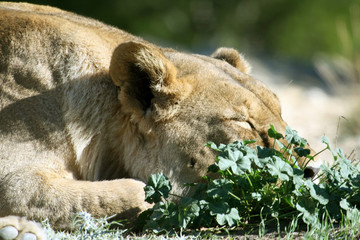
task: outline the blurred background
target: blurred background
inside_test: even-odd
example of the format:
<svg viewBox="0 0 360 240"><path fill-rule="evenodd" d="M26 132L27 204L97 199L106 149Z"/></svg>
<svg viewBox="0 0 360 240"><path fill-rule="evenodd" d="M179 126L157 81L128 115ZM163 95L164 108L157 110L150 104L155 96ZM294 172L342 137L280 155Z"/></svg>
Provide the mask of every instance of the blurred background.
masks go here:
<svg viewBox="0 0 360 240"><path fill-rule="evenodd" d="M104 0L100 1L90 0L40 0L28 2L54 6L99 20L127 31L159 45L183 51L205 54L210 54L220 46L232 47L243 53L253 67L252 75L267 84L279 97L283 106L283 118L306 138L317 151L323 148L320 138L325 133L337 147L342 147L351 158L359 158L360 130L360 0L307 0L299 1L277 0L228 0L224 1L214 0L183 0L179 1L157 0Z"/></svg>

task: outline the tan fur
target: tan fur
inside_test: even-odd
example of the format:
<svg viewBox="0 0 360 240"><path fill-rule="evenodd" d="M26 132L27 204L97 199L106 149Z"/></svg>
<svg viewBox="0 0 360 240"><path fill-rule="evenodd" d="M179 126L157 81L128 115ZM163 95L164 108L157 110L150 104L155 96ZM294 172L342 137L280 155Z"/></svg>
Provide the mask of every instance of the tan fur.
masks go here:
<svg viewBox="0 0 360 240"><path fill-rule="evenodd" d="M84 210L95 216L119 214L122 218L134 219L140 212L149 207L144 201L144 184L152 173L162 172L170 178L176 193L187 194L182 183L196 181L206 173L208 165L214 161L214 153L203 145L207 142L226 143L239 139L258 139L257 144L268 146L272 144L266 133L271 123L280 131L284 131L286 125L281 116L280 106L277 97L260 82L248 75L250 66L238 52L232 49L221 48L211 57L187 54L168 49L163 49L115 28L107 26L99 22L54 8L21 3L0 3L0 217L0 229L9 224L22 231L27 228L15 224L7 215L22 216L37 221L47 218L56 229L69 228L73 214Z"/></svg>

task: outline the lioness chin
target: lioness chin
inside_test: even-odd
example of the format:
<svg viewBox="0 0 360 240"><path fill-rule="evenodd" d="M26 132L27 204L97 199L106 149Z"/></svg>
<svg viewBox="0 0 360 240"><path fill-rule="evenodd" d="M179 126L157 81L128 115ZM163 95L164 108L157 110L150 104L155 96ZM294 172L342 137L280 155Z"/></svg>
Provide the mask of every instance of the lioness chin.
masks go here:
<svg viewBox="0 0 360 240"><path fill-rule="evenodd" d="M270 146L274 143L267 137L267 130L272 123L278 131L284 131L286 124L281 117L280 105L277 97L260 82L249 76L250 66L235 49L220 48L211 56L188 54L158 47L128 33L93 20L54 8L23 3L0 3L0 218L0 236L5 230L14 231L13 238L20 238L27 234L35 234L39 240L46 238L38 225L30 220L39 221L47 218L55 229L69 229L75 212L86 211L97 217L117 214L119 218L134 219L149 206L144 200L144 184L151 174L161 172L169 177L176 193L184 193L183 183L197 181L207 172L207 168L215 159L215 153L203 146L206 142L225 143L237 140L256 139L259 145Z"/></svg>

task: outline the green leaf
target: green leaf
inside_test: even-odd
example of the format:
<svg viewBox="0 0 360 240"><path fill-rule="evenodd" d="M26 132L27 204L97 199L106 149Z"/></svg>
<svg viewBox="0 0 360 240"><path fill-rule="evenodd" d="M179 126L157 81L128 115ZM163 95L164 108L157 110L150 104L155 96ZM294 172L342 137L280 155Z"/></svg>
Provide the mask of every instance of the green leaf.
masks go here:
<svg viewBox="0 0 360 240"><path fill-rule="evenodd" d="M147 184L144 188L145 192L145 201L152 203L161 201L161 197L167 198L172 188L170 182L167 177L160 173L156 174L151 175Z"/></svg>
<svg viewBox="0 0 360 240"><path fill-rule="evenodd" d="M236 208L232 208L229 213L225 214L218 214L216 215L216 219L218 223L218 224L223 225L227 224L227 225L231 227L232 226L236 225L239 220L240 222L240 217L237 209Z"/></svg>
<svg viewBox="0 0 360 240"><path fill-rule="evenodd" d="M311 197L312 197L318 201L319 201L320 204L325 205L329 202L329 196L325 190L324 188L320 187L320 186L315 184L310 180L306 180L305 182L305 186L307 186L310 192Z"/></svg>
<svg viewBox="0 0 360 240"><path fill-rule="evenodd" d="M218 164L211 164L208 168L208 172L210 172L217 173L219 170Z"/></svg>
<svg viewBox="0 0 360 240"><path fill-rule="evenodd" d="M345 154L342 149L338 148L336 150L338 156L343 160L348 160Z"/></svg>
<svg viewBox="0 0 360 240"><path fill-rule="evenodd" d="M298 201L296 204L296 209L301 212L303 213L306 212L312 213L314 212L317 205L313 199L308 196L302 195L304 196L299 196Z"/></svg>
<svg viewBox="0 0 360 240"><path fill-rule="evenodd" d="M269 171L269 173L273 175L274 176L278 176L280 180L284 181L288 181L291 179L288 177L293 175L293 171L291 166L286 162L280 158L276 156L273 156L273 162L266 165Z"/></svg>
<svg viewBox="0 0 360 240"><path fill-rule="evenodd" d="M218 147L214 142L209 142L204 145L208 147L209 147L214 150L218 152L224 151L222 150L228 146L224 144L220 144Z"/></svg>
<svg viewBox="0 0 360 240"><path fill-rule="evenodd" d="M222 214L226 214L229 210L230 208L228 203L227 202L217 201L215 202L210 202L209 205L210 214L213 215Z"/></svg>
<svg viewBox="0 0 360 240"><path fill-rule="evenodd" d="M228 154L226 154L228 158L228 159L235 162L242 158L245 155L238 149L233 148L229 145L228 145L226 153Z"/></svg>
<svg viewBox="0 0 360 240"><path fill-rule="evenodd" d="M246 156L240 159L236 162L236 167L231 167L233 173L237 175L241 175L245 173L247 170L247 172L251 172L251 161L249 156Z"/></svg>
<svg viewBox="0 0 360 240"><path fill-rule="evenodd" d="M307 141L303 138L299 136L297 131L296 130L292 130L289 126L286 127L285 138L288 142L288 143L296 145L296 146L305 147L305 146L307 143Z"/></svg>
<svg viewBox="0 0 360 240"><path fill-rule="evenodd" d="M213 198L228 199L229 197L228 193L231 192L233 184L229 180L225 179L216 179L209 183L209 185L207 191L207 195Z"/></svg>
<svg viewBox="0 0 360 240"><path fill-rule="evenodd" d="M261 146L257 146L257 154L259 158L266 158L274 156L276 152L273 148L268 148Z"/></svg>
<svg viewBox="0 0 360 240"><path fill-rule="evenodd" d="M352 162L348 159L347 158L344 153L341 149L337 149L338 156L340 157L339 164L339 170L341 177L345 179L356 178L360 173L359 169L351 163Z"/></svg>
<svg viewBox="0 0 360 240"><path fill-rule="evenodd" d="M305 149L302 147L297 147L299 148L295 148L294 150L297 154L299 157L307 157L310 153L310 149Z"/></svg>
<svg viewBox="0 0 360 240"><path fill-rule="evenodd" d="M274 126L271 124L270 127L269 131L268 129L268 134L270 138L279 139L283 138L283 135L282 134L277 132Z"/></svg>
<svg viewBox="0 0 360 240"><path fill-rule="evenodd" d="M195 218L199 216L200 209L199 202L195 199L187 197L185 197L181 199L181 201L179 207L178 219L179 225L182 228L186 228Z"/></svg>
<svg viewBox="0 0 360 240"><path fill-rule="evenodd" d="M334 170L334 169L327 166L323 164L320 167L324 175L324 177L323 181L327 181L331 184L340 184L342 183L342 179L340 175L339 171Z"/></svg>
<svg viewBox="0 0 360 240"><path fill-rule="evenodd" d="M154 209L150 217L150 218L152 221L156 221L160 219L166 214L167 214L167 204L166 206L163 202L160 202L156 203L153 209Z"/></svg>
<svg viewBox="0 0 360 240"><path fill-rule="evenodd" d="M318 222L318 218L317 214L313 214L309 212L304 212L302 218L305 223L311 226L317 225L315 224Z"/></svg>
<svg viewBox="0 0 360 240"><path fill-rule="evenodd" d="M199 202L198 200L189 197L185 197L181 199L179 207L184 214L191 218L195 218L195 217L199 216L200 209Z"/></svg>
<svg viewBox="0 0 360 240"><path fill-rule="evenodd" d="M251 144L256 142L256 139L252 139L254 140L245 140L243 141L244 145L246 145Z"/></svg>
<svg viewBox="0 0 360 240"><path fill-rule="evenodd" d="M236 161L231 160L223 157L219 155L218 160L217 166L218 166L220 170L224 171L230 168L237 168Z"/></svg>
<svg viewBox="0 0 360 240"><path fill-rule="evenodd" d="M327 137L324 135L323 134L322 140L321 138L322 143L326 144L328 151L329 149L332 154L335 161L337 160L337 155L336 153L332 148Z"/></svg>
<svg viewBox="0 0 360 240"><path fill-rule="evenodd" d="M294 193L298 196L302 195L301 194L299 191L302 187L304 185L304 181L303 176L304 178L304 172L301 170L297 168L293 168L293 171L292 180L295 187Z"/></svg>
<svg viewBox="0 0 360 240"><path fill-rule="evenodd" d="M257 158L256 151L252 148L246 146L241 142L238 141L231 144L227 145L227 147L222 149L222 153L217 157L217 161L216 165L218 166L220 170L224 171L230 168L233 174L239 175L244 174L246 171L251 172L251 163L253 159Z"/></svg>
<svg viewBox="0 0 360 240"><path fill-rule="evenodd" d="M285 145L279 141L277 139L276 142L280 149L284 149L282 150L286 149Z"/></svg>
<svg viewBox="0 0 360 240"><path fill-rule="evenodd" d="M142 212L136 220L136 228L139 229L144 229L145 226L149 220L149 219L153 212L153 208L149 208L151 209L148 209Z"/></svg>
<svg viewBox="0 0 360 240"><path fill-rule="evenodd" d="M345 198L341 200L339 204L341 208L345 210L349 210L351 207L348 201L345 199Z"/></svg>
<svg viewBox="0 0 360 240"><path fill-rule="evenodd" d="M276 152L274 149L266 148L261 146L257 146L257 152L258 158L254 158L254 162L258 168L264 168L266 164L270 162L272 160L272 156L274 156Z"/></svg>
<svg viewBox="0 0 360 240"><path fill-rule="evenodd" d="M252 198L258 201L262 201L261 200L262 197L260 193L256 192L252 192L251 195Z"/></svg>
<svg viewBox="0 0 360 240"><path fill-rule="evenodd" d="M220 149L218 149L217 145L213 142L209 142L204 145L216 151L220 151Z"/></svg>
<svg viewBox="0 0 360 240"><path fill-rule="evenodd" d="M341 159L339 162L339 171L342 178L347 179L348 179L354 175L354 171L355 173L355 177L357 172L356 172L351 163L350 160L346 159Z"/></svg>
<svg viewBox="0 0 360 240"><path fill-rule="evenodd" d="M336 197L336 199L335 201L331 201L325 206L327 211L331 215L334 220L338 220L343 216L342 209L339 205L340 198Z"/></svg>

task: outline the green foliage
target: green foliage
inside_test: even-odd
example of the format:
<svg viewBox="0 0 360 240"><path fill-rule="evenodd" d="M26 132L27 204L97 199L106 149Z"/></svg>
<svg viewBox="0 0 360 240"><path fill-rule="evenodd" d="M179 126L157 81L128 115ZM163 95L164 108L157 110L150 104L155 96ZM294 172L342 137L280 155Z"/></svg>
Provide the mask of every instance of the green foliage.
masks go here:
<svg viewBox="0 0 360 240"><path fill-rule="evenodd" d="M160 174L155 174L151 176L149 181L145 188L145 200L150 203L159 202L161 199L161 197L167 198L172 188L170 183L167 178L164 175Z"/></svg>
<svg viewBox="0 0 360 240"><path fill-rule="evenodd" d="M191 196L181 198L177 204L167 199L171 187L168 179L159 175L151 176L149 185L145 187L146 195L150 202L155 202L154 207L144 212L139 219L139 227L145 230L150 230L156 233L193 228L227 226L225 227L244 226L256 224L263 228L274 221L280 226L280 222L290 224L290 229L295 229L294 224L299 222L306 224L311 228L319 230L321 225L320 219L325 219L327 223L341 222L344 215L350 215L345 219L352 219L351 216L358 216L354 209L360 205L360 168L352 164L340 149L334 151L325 136L323 140L327 150L332 152L335 162L332 167L321 165L322 173L318 176L319 184L310 179L304 179L304 167L300 167L296 162L299 157L307 158L306 162L310 161L315 156L309 156L310 150L305 148L306 140L300 137L297 132L289 127L286 128L285 136L277 132L272 125L267 133L277 144L280 150L258 146L255 148L249 146L256 141L237 141L227 145L221 144L207 143L206 146L212 148L217 154L215 163L210 166L208 171L217 174L217 178L204 177L206 183L190 184L196 188L195 193ZM283 142L288 141L287 145L282 144L279 140ZM165 189L159 186L167 186Z"/></svg>

